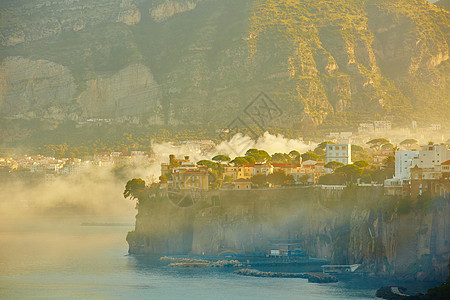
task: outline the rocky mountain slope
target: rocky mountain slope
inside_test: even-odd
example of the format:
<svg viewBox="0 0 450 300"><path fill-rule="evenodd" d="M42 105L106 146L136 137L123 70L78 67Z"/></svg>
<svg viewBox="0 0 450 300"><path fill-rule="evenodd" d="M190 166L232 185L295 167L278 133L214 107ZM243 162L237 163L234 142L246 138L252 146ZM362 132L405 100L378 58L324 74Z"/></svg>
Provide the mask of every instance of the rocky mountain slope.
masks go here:
<svg viewBox="0 0 450 300"><path fill-rule="evenodd" d="M449 11L423 0L341 0L337 1L245 0L107 0L23 1L3 0L0 9L0 114L5 117L85 120L91 118L124 119L137 116L145 124L210 124L225 126L238 115L262 90L283 110L283 122L275 125L308 128L329 124L338 119L344 125L376 118L391 117L398 123L416 120L445 120L450 105Z"/></svg>

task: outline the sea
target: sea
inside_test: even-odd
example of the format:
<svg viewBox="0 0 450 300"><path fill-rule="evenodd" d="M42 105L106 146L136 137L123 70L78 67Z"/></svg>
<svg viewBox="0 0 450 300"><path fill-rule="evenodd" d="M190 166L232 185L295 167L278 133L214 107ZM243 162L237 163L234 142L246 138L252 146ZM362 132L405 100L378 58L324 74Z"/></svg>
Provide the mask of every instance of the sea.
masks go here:
<svg viewBox="0 0 450 300"><path fill-rule="evenodd" d="M121 217L75 216L66 215L50 217L29 217L25 220L11 220L0 223L0 299L375 299L375 290L384 285L393 285L390 281L382 279L367 279L356 275L342 278L336 283L320 284L310 283L305 279L262 278L246 277L234 274L231 269L171 268L159 261L159 256L134 256L128 254L128 246L125 239L127 232L133 230L134 216ZM403 283L393 283L405 286L412 292L424 291L431 286Z"/></svg>

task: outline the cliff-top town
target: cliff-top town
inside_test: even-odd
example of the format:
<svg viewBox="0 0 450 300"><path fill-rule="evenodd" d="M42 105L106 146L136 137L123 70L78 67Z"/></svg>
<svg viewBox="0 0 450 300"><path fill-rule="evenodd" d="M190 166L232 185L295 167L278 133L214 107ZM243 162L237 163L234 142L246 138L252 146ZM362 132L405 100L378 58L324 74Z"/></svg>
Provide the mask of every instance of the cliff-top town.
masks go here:
<svg viewBox="0 0 450 300"><path fill-rule="evenodd" d="M58 158L39 155L32 156L0 157L1 178L27 178L39 183L49 184L63 176L78 176L90 168L103 168L116 169L127 166L147 167L161 160L161 173L154 175L153 179L159 176L159 185L161 189L179 190L198 190L225 189L246 190L258 188L284 188L292 186L319 186L323 189L333 189L342 190L349 184L361 186L384 186L386 195L416 198L421 195L426 194L433 196L448 194L450 190L450 152L448 145L429 143L421 146L416 139L404 139L394 145L387 139L373 137L381 136L391 130L390 122L382 121L360 125L356 134L349 132L330 133L323 142L303 153L293 150L288 153L268 153L263 149L249 149L243 156L231 157L224 154L218 154L211 140L187 141L183 142L187 153L182 157L171 155L157 158L157 153L141 151L98 153L82 158ZM211 158L198 161L192 161L190 154ZM431 130L440 130L436 125Z"/></svg>

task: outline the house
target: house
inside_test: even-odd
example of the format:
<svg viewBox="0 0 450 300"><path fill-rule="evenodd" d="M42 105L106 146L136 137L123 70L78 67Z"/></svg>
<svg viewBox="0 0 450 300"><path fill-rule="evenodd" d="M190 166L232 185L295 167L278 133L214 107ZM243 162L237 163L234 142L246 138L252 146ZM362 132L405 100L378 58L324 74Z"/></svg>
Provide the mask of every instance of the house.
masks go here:
<svg viewBox="0 0 450 300"><path fill-rule="evenodd" d="M185 166L180 167L172 169L172 174L173 188L183 190L208 190L209 184L209 175L208 168L201 166L197 167Z"/></svg>
<svg viewBox="0 0 450 300"><path fill-rule="evenodd" d="M254 175L254 164L248 164L250 165L240 166L225 166L224 169L223 173L224 179L226 176L230 176L233 180L242 179L240 178L249 179Z"/></svg>
<svg viewBox="0 0 450 300"><path fill-rule="evenodd" d="M395 174L394 178L399 179L407 179L407 180L411 179L410 169L412 168L413 159L418 158L419 156L419 151L397 151L395 154Z"/></svg>
<svg viewBox="0 0 450 300"><path fill-rule="evenodd" d="M377 132L383 132L391 130L392 126L390 121L375 121L373 122L374 126L374 131Z"/></svg>
<svg viewBox="0 0 450 300"><path fill-rule="evenodd" d="M429 197L434 197L438 196L449 195L450 191L450 175L448 166L450 166L450 160L432 168L421 168L416 165L411 169L411 198L416 199L420 196L425 195Z"/></svg>
<svg viewBox="0 0 450 300"><path fill-rule="evenodd" d="M256 175L265 174L266 176L270 174L273 174L274 168L270 163L256 163L254 166L253 172L253 176Z"/></svg>
<svg viewBox="0 0 450 300"><path fill-rule="evenodd" d="M368 133L373 133L374 131L374 124L372 123L361 123L360 125L359 123L358 132L359 134Z"/></svg>
<svg viewBox="0 0 450 300"><path fill-rule="evenodd" d="M433 168L450 159L450 151L446 145L424 145L419 152L418 157L414 159L412 163L415 167L416 164L419 168Z"/></svg>
<svg viewBox="0 0 450 300"><path fill-rule="evenodd" d="M351 144L327 144L326 147L326 163L332 162L333 161L342 163L345 165L351 164ZM331 173L333 169L330 169L326 171L330 173Z"/></svg>
<svg viewBox="0 0 450 300"><path fill-rule="evenodd" d="M252 182L250 180L242 178L233 181L234 187L234 189L239 190L250 190L252 185Z"/></svg>

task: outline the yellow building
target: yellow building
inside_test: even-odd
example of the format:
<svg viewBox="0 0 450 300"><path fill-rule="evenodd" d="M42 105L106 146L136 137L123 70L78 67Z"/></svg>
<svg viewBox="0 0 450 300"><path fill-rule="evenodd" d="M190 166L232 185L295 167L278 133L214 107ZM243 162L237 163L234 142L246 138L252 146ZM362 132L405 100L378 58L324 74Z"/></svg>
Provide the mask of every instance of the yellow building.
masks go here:
<svg viewBox="0 0 450 300"><path fill-rule="evenodd" d="M172 170L172 174L173 186L174 189L187 190L208 190L209 182L209 173L207 167L179 167L181 168L176 168Z"/></svg>

